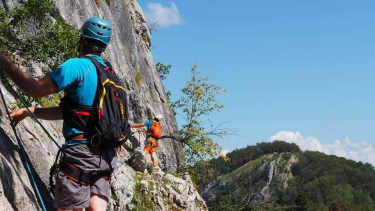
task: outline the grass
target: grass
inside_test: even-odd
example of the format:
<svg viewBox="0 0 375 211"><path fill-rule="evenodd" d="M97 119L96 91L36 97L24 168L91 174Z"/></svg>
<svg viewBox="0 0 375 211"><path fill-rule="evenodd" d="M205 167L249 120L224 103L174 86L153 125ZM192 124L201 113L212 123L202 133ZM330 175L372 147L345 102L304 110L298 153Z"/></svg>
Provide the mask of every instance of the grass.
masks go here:
<svg viewBox="0 0 375 211"><path fill-rule="evenodd" d="M136 183L134 190L134 195L131 203L135 205L134 209L132 210L138 211L142 211L155 210L153 201L151 199L151 194L147 194L140 192L140 185L141 187L140 180L144 177L142 176L140 177L136 177L137 182Z"/></svg>
<svg viewBox="0 0 375 211"><path fill-rule="evenodd" d="M196 206L199 207L203 207L202 201L201 203L200 201L196 199L195 202Z"/></svg>
<svg viewBox="0 0 375 211"><path fill-rule="evenodd" d="M155 93L154 92L150 90L150 94L153 100L155 101L156 99Z"/></svg>
<svg viewBox="0 0 375 211"><path fill-rule="evenodd" d="M149 181L149 186L150 184L149 189L150 193L151 191L155 190L155 183L151 181Z"/></svg>
<svg viewBox="0 0 375 211"><path fill-rule="evenodd" d="M51 96L49 96L43 97L38 100L38 103L44 108L54 107L57 106L60 102L61 97L63 96L63 92L60 93L56 94L55 94Z"/></svg>
<svg viewBox="0 0 375 211"><path fill-rule="evenodd" d="M171 186L173 190L177 192L179 194L181 194L181 192L178 188L177 186L173 185Z"/></svg>
<svg viewBox="0 0 375 211"><path fill-rule="evenodd" d="M180 174L176 173L177 172L174 172L170 173L170 174L178 178L181 178Z"/></svg>
<svg viewBox="0 0 375 211"><path fill-rule="evenodd" d="M112 193L111 198L111 199L116 200L118 200L118 198L116 194Z"/></svg>
<svg viewBox="0 0 375 211"><path fill-rule="evenodd" d="M143 73L140 71L138 71L135 78L136 83L138 87L141 85L142 81Z"/></svg>
<svg viewBox="0 0 375 211"><path fill-rule="evenodd" d="M170 184L171 182L171 181L164 177L163 176L162 181L164 184Z"/></svg>
<svg viewBox="0 0 375 211"><path fill-rule="evenodd" d="M151 174L153 173L154 169L155 168L151 165L153 164L150 164L146 166L147 171Z"/></svg>

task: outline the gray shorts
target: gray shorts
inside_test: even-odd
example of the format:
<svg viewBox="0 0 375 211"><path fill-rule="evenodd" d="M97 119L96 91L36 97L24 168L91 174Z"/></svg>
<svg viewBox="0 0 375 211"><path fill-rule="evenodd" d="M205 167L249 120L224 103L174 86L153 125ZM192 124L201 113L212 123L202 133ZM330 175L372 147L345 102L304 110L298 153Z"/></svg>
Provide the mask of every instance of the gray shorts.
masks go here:
<svg viewBox="0 0 375 211"><path fill-rule="evenodd" d="M79 209L88 207L90 198L94 194L103 196L109 199L110 195L110 186L109 181L101 177L90 186L82 185L68 178L60 171L56 179L55 190L55 207L63 209ZM96 174L102 171L110 171L109 161L111 161L113 169L117 164L117 157L114 149L107 152L102 149L84 144L79 144L81 145L72 146L65 149L65 155L64 159L67 163L72 164L86 173Z"/></svg>

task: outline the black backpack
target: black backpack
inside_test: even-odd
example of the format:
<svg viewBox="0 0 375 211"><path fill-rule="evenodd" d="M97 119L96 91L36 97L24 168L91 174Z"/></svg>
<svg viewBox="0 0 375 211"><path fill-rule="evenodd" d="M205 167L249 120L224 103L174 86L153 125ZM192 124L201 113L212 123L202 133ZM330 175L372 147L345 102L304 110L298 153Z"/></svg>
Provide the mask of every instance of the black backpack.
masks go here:
<svg viewBox="0 0 375 211"><path fill-rule="evenodd" d="M72 102L68 96L62 98L60 105L63 111L64 121L67 124L71 127L81 129L89 142L94 146L98 146L107 149L116 148L122 145L130 135L130 126L128 122L128 106L126 94L126 89L123 87L121 82L109 63L105 64L109 67L106 67L93 58L89 57L84 57L92 61L96 68L98 77L98 83L95 98L92 107L77 104Z"/></svg>

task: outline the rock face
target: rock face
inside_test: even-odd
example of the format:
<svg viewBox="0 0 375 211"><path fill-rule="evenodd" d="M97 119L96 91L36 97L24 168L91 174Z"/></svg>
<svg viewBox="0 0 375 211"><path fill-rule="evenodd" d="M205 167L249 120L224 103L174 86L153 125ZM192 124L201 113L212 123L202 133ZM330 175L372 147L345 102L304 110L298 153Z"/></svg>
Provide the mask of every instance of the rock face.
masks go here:
<svg viewBox="0 0 375 211"><path fill-rule="evenodd" d="M283 189L287 188L288 180L293 177L291 169L291 166L298 161L297 157L291 153L283 153L279 154L276 153L272 154L266 155L256 160L250 161L231 173L222 176L205 187L201 192L202 195L205 200L220 201L220 198L229 194L230 192L242 197L241 201L245 201L247 206L263 203L270 199L276 188L277 189Z"/></svg>
<svg viewBox="0 0 375 211"><path fill-rule="evenodd" d="M128 178L132 181L127 181L122 185L130 186L133 191L127 193L132 193L127 195L120 191L114 191L113 198L120 200L112 200L110 207L111 210L130 210L142 208L142 210L156 210L160 211L173 210L189 210L194 211L207 210L206 204L194 187L191 181L179 178L170 174L167 174L161 171L153 172L150 174L146 172L135 172L131 169L127 169L127 173L123 172L116 174L124 179ZM114 189L125 189L117 184L112 184ZM125 176L130 173L134 175Z"/></svg>
<svg viewBox="0 0 375 211"><path fill-rule="evenodd" d="M114 33L110 45L102 56L110 62L128 90L128 98L131 123L141 123L159 113L163 114L162 130L165 135L176 135L178 130L176 119L168 106L168 102L163 85L156 70L150 50L151 38L143 12L136 0L113 0L109 1L77 0L56 1L56 11L69 23L78 28L88 18L94 16L100 16L112 23ZM4 116L5 112L3 100L0 105L0 210L35 210L40 209L36 196L24 166L16 139L8 120ZM53 199L48 190L49 184L49 168L53 164L58 148L56 144L52 142L40 126L31 119L26 119L17 125L17 132L23 144L42 197L48 210L53 210ZM111 210L131 210L135 207L134 198L138 182L137 177L138 173L124 161L135 152L141 152L135 154L134 158L130 163L138 170L145 170L143 149L145 136L140 134L136 133L127 142L123 151L119 155L119 166L112 179L112 199L110 203ZM159 177L166 178L178 187L182 187L181 194L177 194L172 185L151 190L152 186L144 187L152 196L152 201L158 210L167 210L176 208L190 210L196 210L205 209L204 202L190 183L167 174ZM164 172L177 172L184 162L182 154L182 144L170 139L161 139L159 143L158 153L159 165ZM61 132L62 125L61 121L48 122L43 120L42 123L55 140L59 146L64 142ZM8 10L14 8L19 4L19 0L2 0L0 6ZM6 91L2 83L0 87L3 92L7 103L15 101L14 95ZM34 76L42 74L41 67L35 66L36 72ZM144 181L159 181L160 178L148 178ZM172 203L174 207L170 207L168 203L164 203L166 198ZM28 70L21 65L20 68L24 71Z"/></svg>

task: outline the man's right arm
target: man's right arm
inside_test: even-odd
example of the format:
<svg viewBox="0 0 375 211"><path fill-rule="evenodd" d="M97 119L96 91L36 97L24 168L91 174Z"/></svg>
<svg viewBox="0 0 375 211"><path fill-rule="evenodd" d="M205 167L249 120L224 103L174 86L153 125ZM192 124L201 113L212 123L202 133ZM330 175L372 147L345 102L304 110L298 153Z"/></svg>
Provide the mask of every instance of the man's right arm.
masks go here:
<svg viewBox="0 0 375 211"><path fill-rule="evenodd" d="M134 124L129 127L134 128L135 128L147 126L143 123L138 123L140 124Z"/></svg>
<svg viewBox="0 0 375 211"><path fill-rule="evenodd" d="M12 61L0 52L0 65L4 71L12 80L19 88L32 97L36 99L55 93L59 91L57 84L49 76L45 76L45 77L39 81L36 80L29 75L25 73L15 66Z"/></svg>

